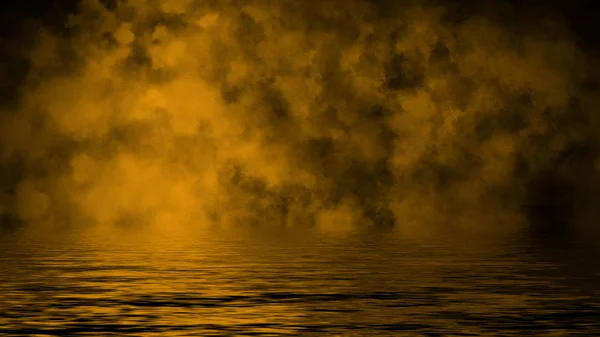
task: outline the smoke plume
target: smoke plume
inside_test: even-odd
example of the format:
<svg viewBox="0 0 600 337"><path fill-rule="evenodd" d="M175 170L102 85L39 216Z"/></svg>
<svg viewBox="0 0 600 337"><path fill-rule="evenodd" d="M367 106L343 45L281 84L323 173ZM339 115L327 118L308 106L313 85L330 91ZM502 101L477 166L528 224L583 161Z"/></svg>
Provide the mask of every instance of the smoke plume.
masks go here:
<svg viewBox="0 0 600 337"><path fill-rule="evenodd" d="M21 44L3 43L13 58L2 63L2 73L23 73L19 80L2 85L16 98L3 105L0 124L1 212L7 217L36 226L144 226L202 228L209 226L314 226L326 230L395 225L400 231L426 226L487 227L495 231L522 225L532 218L524 206L543 203L564 204L576 217L589 219L598 182L598 117L597 60L584 52L566 26L548 15L522 17L508 4L457 12L453 6L421 2L386 4L367 1L258 1L127 0L109 6L96 0L83 0L59 29L35 22L24 28Z"/></svg>

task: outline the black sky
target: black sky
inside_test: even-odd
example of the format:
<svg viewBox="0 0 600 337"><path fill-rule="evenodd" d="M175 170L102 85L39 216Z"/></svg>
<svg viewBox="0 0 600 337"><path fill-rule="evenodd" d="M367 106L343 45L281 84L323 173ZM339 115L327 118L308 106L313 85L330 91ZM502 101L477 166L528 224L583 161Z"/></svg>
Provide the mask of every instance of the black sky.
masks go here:
<svg viewBox="0 0 600 337"><path fill-rule="evenodd" d="M600 12L595 5L596 1L590 0L503 0L519 11L545 10L565 19L576 33L591 45L599 45L599 37L594 32L600 25L597 19ZM49 21L53 21L65 14L76 9L78 0L56 0L52 1L36 0L30 1L7 1L0 4L2 19L1 23L4 36L7 28L13 28L26 18L42 18ZM435 2L454 5L464 8L474 8L486 6L483 1L471 0L436 0ZM398 1L390 0L369 0L373 2L385 6L391 6ZM102 2L111 2L105 0Z"/></svg>

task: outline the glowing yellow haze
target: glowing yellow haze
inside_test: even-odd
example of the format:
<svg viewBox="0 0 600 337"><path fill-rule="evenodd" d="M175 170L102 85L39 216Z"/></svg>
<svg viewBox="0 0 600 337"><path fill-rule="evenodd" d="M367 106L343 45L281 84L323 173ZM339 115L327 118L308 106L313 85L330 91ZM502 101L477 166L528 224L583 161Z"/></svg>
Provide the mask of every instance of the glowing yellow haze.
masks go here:
<svg viewBox="0 0 600 337"><path fill-rule="evenodd" d="M69 223L100 226L129 225L168 227L242 226L253 223L268 226L296 226L314 223L323 230L340 230L373 224L393 216L399 229L414 230L435 223L503 228L522 224L520 205L526 201L526 184L539 173L558 166L561 151L581 142L597 144L595 107L599 99L581 86L594 62L575 46L568 32L558 24L542 20L507 27L479 15L455 24L448 21L446 8L423 5L400 6L386 18L379 17L373 4L357 0L338 2L247 1L243 7L227 0L213 6L195 1L130 0L109 11L97 1L87 0L67 22L73 33L68 39L40 28L28 56L32 66L22 90L17 109L3 113L0 150L3 166L19 172L1 198L3 212L31 224L54 226ZM599 166L589 165L588 176L597 176ZM567 167L566 179L574 178Z"/></svg>

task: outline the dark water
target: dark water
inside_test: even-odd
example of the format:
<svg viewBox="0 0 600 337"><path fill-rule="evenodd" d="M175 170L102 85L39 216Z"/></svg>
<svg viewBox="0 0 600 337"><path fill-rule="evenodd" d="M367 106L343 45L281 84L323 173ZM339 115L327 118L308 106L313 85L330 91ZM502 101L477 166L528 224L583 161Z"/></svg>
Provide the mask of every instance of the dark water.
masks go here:
<svg viewBox="0 0 600 337"><path fill-rule="evenodd" d="M528 335L551 336L600 336L600 255L593 244L574 242L569 239L536 237L529 232L500 237L446 237L442 235L406 239L394 233L360 233L340 235L283 232L266 234L147 235L115 233L108 235L75 233L41 237L17 233L3 233L0 242L0 335L13 336L93 335L98 336L273 336L286 335L351 336L505 336Z"/></svg>

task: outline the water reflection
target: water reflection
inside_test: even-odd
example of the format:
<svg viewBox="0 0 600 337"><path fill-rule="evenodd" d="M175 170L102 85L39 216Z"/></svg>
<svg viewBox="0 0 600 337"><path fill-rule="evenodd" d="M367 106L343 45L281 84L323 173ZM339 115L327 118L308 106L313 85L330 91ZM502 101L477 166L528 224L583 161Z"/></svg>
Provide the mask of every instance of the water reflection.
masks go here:
<svg viewBox="0 0 600 337"><path fill-rule="evenodd" d="M113 233L74 232L53 237L34 237L28 234L3 233L0 242L0 335L46 335L193 336L267 335L346 335L350 336L519 335L534 333L543 336L571 335L597 335L600 331L600 298L597 265L578 261L592 261L600 256L588 251L585 258L574 246L546 247L526 232L513 236L469 238L471 244L447 237L408 240L391 232L349 233L342 235L303 232L203 234L176 233L142 236L133 232Z"/></svg>

